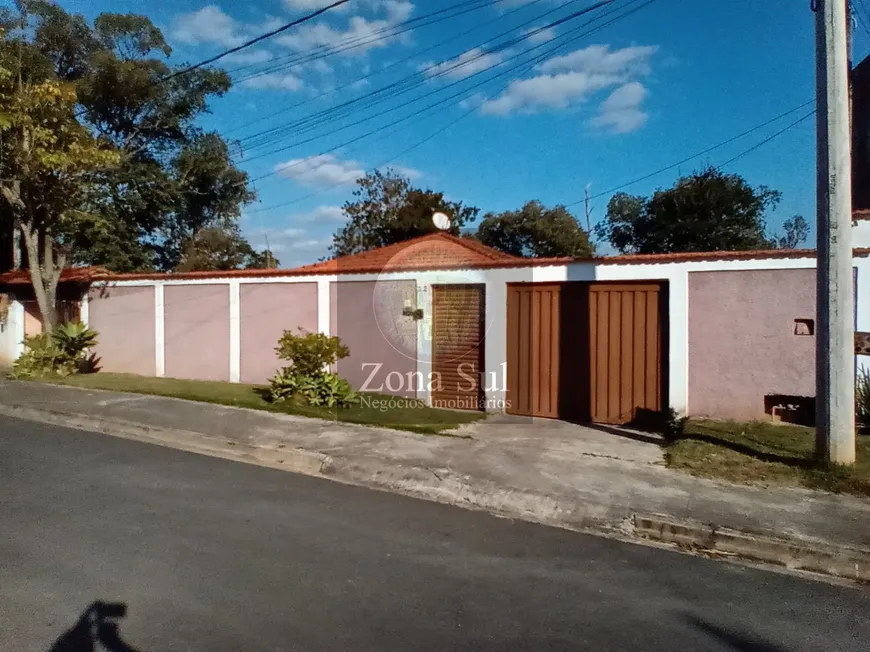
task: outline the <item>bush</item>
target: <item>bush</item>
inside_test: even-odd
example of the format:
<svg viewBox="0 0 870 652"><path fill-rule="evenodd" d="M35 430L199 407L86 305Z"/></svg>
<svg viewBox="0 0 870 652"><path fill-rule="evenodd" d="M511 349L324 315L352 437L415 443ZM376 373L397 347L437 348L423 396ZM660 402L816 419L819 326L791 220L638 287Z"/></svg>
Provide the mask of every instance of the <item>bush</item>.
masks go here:
<svg viewBox="0 0 870 652"><path fill-rule="evenodd" d="M862 432L870 434L870 368L861 366L858 371L856 382L856 420L859 430Z"/></svg>
<svg viewBox="0 0 870 652"><path fill-rule="evenodd" d="M272 402L279 403L288 400L296 400L315 407L345 407L359 401L358 396L347 381L325 369L351 354L349 350L337 337L331 337L321 333L307 333L300 328L298 336L286 330L275 348L279 358L290 361L292 366L284 367L270 380L269 397Z"/></svg>
<svg viewBox="0 0 870 652"><path fill-rule="evenodd" d="M295 335L289 330L284 332L275 350L280 359L291 361L295 376L313 376L323 372L328 367L334 364L340 359L347 358L350 354L349 348L343 345L338 337L331 337L321 333L309 333L299 328L300 335Z"/></svg>
<svg viewBox="0 0 870 652"><path fill-rule="evenodd" d="M12 378L28 378L58 376L62 377L78 373L91 373L97 371L99 360L95 354L88 355L87 350L97 344L97 333L79 321L58 325L52 333L44 333L25 337L25 352L14 362L11 374Z"/></svg>
<svg viewBox="0 0 870 652"><path fill-rule="evenodd" d="M277 403L297 399L306 404L316 407L344 407L358 402L359 398L346 380L333 373L323 372L307 375L299 375L295 373L293 367L285 367L271 379L270 384L269 396L271 401Z"/></svg>
<svg viewBox="0 0 870 652"><path fill-rule="evenodd" d="M299 382L297 376L291 367L283 367L270 381L270 386L269 397L272 402L282 402L286 400L291 399L297 394L299 387Z"/></svg>

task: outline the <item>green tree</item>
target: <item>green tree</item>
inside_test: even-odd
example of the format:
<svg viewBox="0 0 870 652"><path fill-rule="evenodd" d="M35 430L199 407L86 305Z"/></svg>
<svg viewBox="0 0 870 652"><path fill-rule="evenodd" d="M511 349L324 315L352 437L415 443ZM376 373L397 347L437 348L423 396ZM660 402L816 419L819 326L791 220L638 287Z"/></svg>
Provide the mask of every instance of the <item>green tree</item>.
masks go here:
<svg viewBox="0 0 870 652"><path fill-rule="evenodd" d="M486 215L478 227L476 238L484 244L512 255L526 257L563 257L586 258L594 255L594 248L589 240L588 233L582 229L577 220L564 206L559 205L553 208L548 208L538 201L532 201L525 204L520 210Z"/></svg>
<svg viewBox="0 0 870 652"><path fill-rule="evenodd" d="M432 221L432 215L436 212L443 212L451 218L450 234L458 235L462 227L476 218L480 209L444 199L443 193L413 187L409 178L389 169L384 172L375 171L358 180L358 188L353 192L355 199L344 204L343 210L347 218L347 224L335 233L330 251L335 257L358 253L392 244L437 231Z"/></svg>
<svg viewBox="0 0 870 652"><path fill-rule="evenodd" d="M263 269L276 268L280 262L269 252L256 252L237 229L207 227L200 230L186 242L181 254L181 260L174 270L179 272L194 271L223 271L237 269Z"/></svg>
<svg viewBox="0 0 870 652"><path fill-rule="evenodd" d="M769 248L776 245L765 234L765 213L776 206L780 199L780 193L764 186L752 187L738 174L726 174L712 167L679 179L672 188L656 191L650 198L618 193L609 202L605 220L595 227L596 236L609 241L614 248L623 253L657 253L748 250Z"/></svg>
<svg viewBox="0 0 870 652"><path fill-rule="evenodd" d="M799 215L795 215L783 223L783 228L784 234L775 240L779 248L790 249L795 249L801 245L806 241L809 234L809 225L804 217Z"/></svg>
<svg viewBox="0 0 870 652"><path fill-rule="evenodd" d="M171 270L180 264L184 246L202 229L223 228L231 233L244 205L256 198L248 186L248 175L231 164L228 145L217 133L205 133L196 122L207 110L209 101L228 92L232 81L224 71L207 67L165 80L173 70L165 61L171 50L160 31L145 15L101 13L90 26L82 16L70 14L48 0L18 0L18 13L6 19L28 25L18 36L28 54L22 68L47 70L51 78L75 84L78 106L76 114L80 121L103 142L112 144L121 155L118 164L99 175L99 192L93 194L88 212L94 219L81 221L66 237L70 240L73 263L102 265L116 271L154 269Z"/></svg>
<svg viewBox="0 0 870 652"><path fill-rule="evenodd" d="M75 119L76 94L71 84L52 80L36 81L29 79L11 64L9 42L0 36L0 116L0 191L8 206L7 219L11 219L13 230L19 230L26 244L31 279L37 302L43 317L43 331L51 332L56 324L56 293L60 275L70 258L69 244L65 234L72 232L87 213L88 202L97 187L97 174L117 165L118 155L114 149L97 139Z"/></svg>

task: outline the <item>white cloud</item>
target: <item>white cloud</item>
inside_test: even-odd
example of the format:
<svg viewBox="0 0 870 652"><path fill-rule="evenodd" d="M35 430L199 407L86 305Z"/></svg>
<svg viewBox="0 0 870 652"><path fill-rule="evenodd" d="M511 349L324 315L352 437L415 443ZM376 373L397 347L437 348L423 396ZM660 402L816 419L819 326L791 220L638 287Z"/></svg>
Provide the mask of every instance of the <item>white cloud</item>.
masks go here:
<svg viewBox="0 0 870 652"><path fill-rule="evenodd" d="M238 22L224 12L216 5L208 5L197 11L177 16L174 20L170 32L171 36L181 42L188 44L214 44L226 47L234 47L243 43L245 39L242 29Z"/></svg>
<svg viewBox="0 0 870 652"><path fill-rule="evenodd" d="M422 172L418 170L404 166L398 165L390 165L386 166L399 174L400 174L412 180L416 180L423 176Z"/></svg>
<svg viewBox="0 0 870 652"><path fill-rule="evenodd" d="M345 223L346 217L341 206L331 205L322 205L309 212L292 216L293 220L301 222L328 223Z"/></svg>
<svg viewBox="0 0 870 652"><path fill-rule="evenodd" d="M553 27L539 28L530 28L524 32L527 41L532 44L538 44L550 41L557 36L555 30Z"/></svg>
<svg viewBox="0 0 870 652"><path fill-rule="evenodd" d="M502 63L506 52L487 52L478 47L467 51L455 58L436 65L431 63L423 64L419 70L424 70L427 76L432 77L437 75L455 79L463 79Z"/></svg>
<svg viewBox="0 0 870 652"><path fill-rule="evenodd" d="M501 95L483 103L481 110L484 114L505 115L519 111L529 112L545 109L564 109L587 100L590 96L604 89L628 83L650 72L650 59L657 49L653 46L634 46L612 51L608 45L594 45L549 60L537 66L538 74L530 78L512 81ZM626 129L632 122L640 126L644 121L636 114L629 114L626 109L619 128ZM610 129L617 129L617 124L609 124Z"/></svg>
<svg viewBox="0 0 870 652"><path fill-rule="evenodd" d="M647 90L640 82L632 82L622 86L614 91L601 105L598 114L589 122L592 126L608 130L613 133L623 134L632 132L640 128L647 122L648 114L640 108L648 94Z"/></svg>
<svg viewBox="0 0 870 652"><path fill-rule="evenodd" d="M321 9L334 3L337 0L284 0L285 6L292 11L309 12ZM351 3L347 3L330 10L333 11L345 11L349 8Z"/></svg>
<svg viewBox="0 0 870 652"><path fill-rule="evenodd" d="M342 161L330 154L323 154L301 159L293 159L277 165L274 169L278 175L291 179L303 185L318 188L327 188L345 185L353 185L357 180L365 175L365 171L356 161Z"/></svg>
<svg viewBox="0 0 870 652"><path fill-rule="evenodd" d="M249 89L264 90L280 90L297 91L302 89L304 85L302 80L298 77L290 73L269 73L250 78L243 81L241 85Z"/></svg>
<svg viewBox="0 0 870 652"><path fill-rule="evenodd" d="M582 101L595 92L619 82L619 78L609 75L595 75L579 72L568 72L555 75L539 75L529 79L512 81L506 90L497 99L485 101L481 107L482 113L496 115L506 115L518 110L529 111L548 108L564 109L574 103Z"/></svg>
<svg viewBox="0 0 870 652"><path fill-rule="evenodd" d="M290 268L313 263L327 255L329 246L332 242L332 237L316 237L303 228L291 227L287 228L275 227L255 228L245 230L245 236L255 249L259 251L266 251L268 241L268 247L279 260L282 268ZM287 223L295 223L299 221L299 216L294 215L287 218Z"/></svg>
<svg viewBox="0 0 870 652"><path fill-rule="evenodd" d="M414 5L407 0L379 0L368 3L375 8L386 12L386 17L373 19L358 15L351 16L345 28L336 28L322 21L302 25L291 32L277 37L276 42L295 51L301 51L323 46L331 47L344 43L349 47L345 52L349 55L361 54L372 48L384 47L393 42L402 39L403 35L380 34L379 31L405 21L413 11ZM314 2L319 0L301 0L305 2Z"/></svg>
<svg viewBox="0 0 870 652"><path fill-rule="evenodd" d="M262 63L271 60L273 57L272 53L265 50L253 49L255 50L243 50L226 56L222 61L243 64L249 64Z"/></svg>
<svg viewBox="0 0 870 652"><path fill-rule="evenodd" d="M654 46L634 46L612 51L608 45L593 45L586 48L574 51L564 55L554 57L537 66L538 70L545 73L562 72L585 72L605 74L638 75L644 75L649 73L650 65L650 59L658 48Z"/></svg>

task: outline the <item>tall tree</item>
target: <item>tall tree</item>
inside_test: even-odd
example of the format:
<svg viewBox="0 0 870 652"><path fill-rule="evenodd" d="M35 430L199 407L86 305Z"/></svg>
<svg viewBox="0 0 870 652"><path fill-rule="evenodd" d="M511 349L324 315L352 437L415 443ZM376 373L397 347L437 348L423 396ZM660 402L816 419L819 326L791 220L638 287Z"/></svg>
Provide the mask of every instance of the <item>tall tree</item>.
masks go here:
<svg viewBox="0 0 870 652"><path fill-rule="evenodd" d="M174 270L179 272L194 271L223 271L242 268L249 269L268 269L278 267L280 263L269 251L256 252L236 228L207 227L200 230L187 241L181 253L180 261Z"/></svg>
<svg viewBox="0 0 870 652"><path fill-rule="evenodd" d="M524 257L564 257L586 258L594 255L594 248L590 242L588 233L582 229L576 218L563 206L559 205L553 208L548 208L538 201L532 201L525 204L520 210L486 215L478 227L476 236L482 243L509 254Z"/></svg>
<svg viewBox="0 0 870 652"><path fill-rule="evenodd" d="M71 84L52 80L40 81L29 79L8 62L12 53L5 38L0 44L0 174L2 195L8 205L8 217L23 236L28 254L30 275L37 302L43 317L43 328L50 331L56 323L56 292L60 276L70 257L66 234L72 232L86 213L86 208L97 184L97 172L109 170L118 160L117 152L97 139L75 119L76 94Z"/></svg>
<svg viewBox="0 0 870 652"><path fill-rule="evenodd" d="M606 219L595 227L596 235L609 241L621 253L656 253L748 250L770 248L777 245L765 233L765 213L776 206L780 199L780 193L764 186L752 187L738 174L726 174L713 167L680 178L672 188L657 191L649 198L617 193L608 204Z"/></svg>
<svg viewBox="0 0 870 652"><path fill-rule="evenodd" d="M254 199L246 174L231 163L226 142L217 134L203 132L197 125L198 118L207 111L209 101L226 93L232 83L224 71L206 67L164 81L173 70L164 60L172 52L159 29L146 16L106 13L99 15L91 26L82 16L70 14L48 0L18 0L19 15L28 26L21 36L49 69L54 79L75 83L78 98L77 115L86 127L120 152L119 164L100 175L101 192L93 196L90 214L100 219L84 220L69 235L75 264L100 264L116 271L151 269L171 270L179 264L185 244L203 228L225 228L231 231L239 218L242 206Z"/></svg>
<svg viewBox="0 0 870 652"><path fill-rule="evenodd" d="M432 221L432 215L436 212L443 212L451 218L450 234L458 235L464 225L474 220L479 212L478 208L445 199L443 193L413 187L409 178L389 169L383 172L375 171L358 180L358 188L353 192L355 199L344 204L343 210L347 218L347 224L334 234L330 251L335 256L342 256L366 251L437 231Z"/></svg>

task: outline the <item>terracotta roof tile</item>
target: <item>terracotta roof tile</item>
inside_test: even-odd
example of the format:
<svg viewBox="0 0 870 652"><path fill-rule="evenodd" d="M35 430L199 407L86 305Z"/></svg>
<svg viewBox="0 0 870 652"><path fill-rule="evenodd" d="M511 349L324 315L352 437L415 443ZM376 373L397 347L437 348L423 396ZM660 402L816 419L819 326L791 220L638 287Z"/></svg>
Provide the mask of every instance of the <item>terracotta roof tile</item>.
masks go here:
<svg viewBox="0 0 870 652"><path fill-rule="evenodd" d="M111 273L103 267L82 267L80 268L69 268L62 270L60 278L60 282L89 282L97 278L101 278ZM0 274L0 285L30 285L31 281L30 272L27 270L14 270Z"/></svg>
<svg viewBox="0 0 870 652"><path fill-rule="evenodd" d="M514 262L527 260L498 251L469 238L460 238L440 232L416 238L377 249L297 268L293 271L304 273L380 273L384 271L417 270L444 268L473 268L490 266L494 263Z"/></svg>
<svg viewBox="0 0 870 652"><path fill-rule="evenodd" d="M436 233L371 251L291 269L259 269L173 273L159 273L112 274L101 268L78 268L64 271L63 281L199 280L245 278L272 278L340 274L376 274L384 272L473 269L485 269L556 266L575 262L605 265L663 264L685 262L796 259L815 257L815 250L782 250L698 252L663 254L634 254L576 260L571 258L522 258L499 252L474 240ZM0 284L26 284L30 282L28 272L9 272L0 276ZM854 249L855 257L870 257L870 249Z"/></svg>

